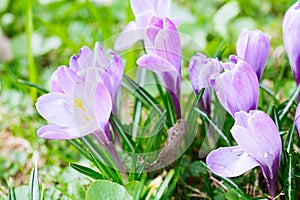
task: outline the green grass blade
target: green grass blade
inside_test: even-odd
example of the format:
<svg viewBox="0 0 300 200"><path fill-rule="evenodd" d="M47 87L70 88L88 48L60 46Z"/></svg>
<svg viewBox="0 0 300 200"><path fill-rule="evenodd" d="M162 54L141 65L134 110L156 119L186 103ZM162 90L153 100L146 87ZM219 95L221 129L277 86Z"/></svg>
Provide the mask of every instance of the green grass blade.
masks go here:
<svg viewBox="0 0 300 200"><path fill-rule="evenodd" d="M285 148L288 154L290 154L294 152L293 147L294 139L295 125L292 125L292 126L289 131L286 141L285 146Z"/></svg>
<svg viewBox="0 0 300 200"><path fill-rule="evenodd" d="M279 116L279 120L282 121L289 111L293 105L294 103L297 99L299 95L300 91L300 85L299 85L294 92L292 96L285 107L284 108L280 115Z"/></svg>
<svg viewBox="0 0 300 200"><path fill-rule="evenodd" d="M83 174L92 178L96 180L99 179L103 179L103 176L99 173L90 168L80 165L74 163L70 163L70 166L74 169L82 174Z"/></svg>
<svg viewBox="0 0 300 200"><path fill-rule="evenodd" d="M32 200L39 200L40 198L39 184L38 175L38 168L36 163L34 167L32 170L32 171L29 184L29 199Z"/></svg>
<svg viewBox="0 0 300 200"><path fill-rule="evenodd" d="M16 197L15 190L14 189L13 182L12 178L9 178L8 181L8 198L6 199L11 200L17 200Z"/></svg>
<svg viewBox="0 0 300 200"><path fill-rule="evenodd" d="M136 98L135 103L133 117L133 124L132 137L134 141L137 136L138 132L138 128L137 124L139 124L141 118L142 106L142 102L137 99ZM138 68L136 76L137 76L137 81L138 85L144 85L146 73L146 70L141 68Z"/></svg>
<svg viewBox="0 0 300 200"><path fill-rule="evenodd" d="M294 200L295 198L296 191L295 174L295 169L294 154L292 153L290 154L288 154L287 163L287 164L285 168L284 175L284 187L285 199L290 200Z"/></svg>
<svg viewBox="0 0 300 200"><path fill-rule="evenodd" d="M161 184L159 188L158 189L157 194L156 192L155 199L153 200L160 200L164 192L168 186L175 173L175 170L173 169L171 169L164 180Z"/></svg>
<svg viewBox="0 0 300 200"><path fill-rule="evenodd" d="M135 200L139 200L143 189L143 187L147 178L147 173L144 173L142 176L139 187L138 188L135 194L134 199Z"/></svg>
<svg viewBox="0 0 300 200"><path fill-rule="evenodd" d="M82 146L78 141L78 139L74 139L70 140L65 140L72 145L83 155L87 158L92 161L93 160L90 156L89 154L83 146L82 148Z"/></svg>
<svg viewBox="0 0 300 200"><path fill-rule="evenodd" d="M161 199L168 199L168 197L170 197L173 193L174 191L178 181L180 177L183 173L183 170L180 166L176 171L173 179L171 183L168 187L168 189L166 193L165 193Z"/></svg>
<svg viewBox="0 0 300 200"><path fill-rule="evenodd" d="M134 150L134 148L135 144L133 140L129 137L128 136L124 131L124 128L121 122L116 118L112 115L111 114L110 120L116 130L122 139L122 142L126 144L133 153Z"/></svg>
<svg viewBox="0 0 300 200"><path fill-rule="evenodd" d="M49 93L49 91L41 86L25 80L19 79L18 82L20 83L36 89L44 93Z"/></svg>
<svg viewBox="0 0 300 200"><path fill-rule="evenodd" d="M200 116L204 118L204 120L208 122L211 126L221 137L226 143L229 146L231 146L230 140L227 137L218 127L209 117L207 114L198 108L196 107L194 107L194 109L199 115L200 113Z"/></svg>
<svg viewBox="0 0 300 200"><path fill-rule="evenodd" d="M144 104L149 110L149 108L153 108L160 114L164 113L163 112L163 110L159 105L159 104L156 99L153 98L146 90L141 87L135 82L126 75L124 77L124 82L123 80L122 85Z"/></svg>
<svg viewBox="0 0 300 200"><path fill-rule="evenodd" d="M32 0L27 0L26 19L26 37L27 49L27 53L29 77L29 82L34 83L38 83L38 79L36 66L34 60L32 49L31 44L32 46L32 40L33 26L32 7ZM31 88L30 90L30 94L33 102L35 102L37 98L37 92L35 89Z"/></svg>

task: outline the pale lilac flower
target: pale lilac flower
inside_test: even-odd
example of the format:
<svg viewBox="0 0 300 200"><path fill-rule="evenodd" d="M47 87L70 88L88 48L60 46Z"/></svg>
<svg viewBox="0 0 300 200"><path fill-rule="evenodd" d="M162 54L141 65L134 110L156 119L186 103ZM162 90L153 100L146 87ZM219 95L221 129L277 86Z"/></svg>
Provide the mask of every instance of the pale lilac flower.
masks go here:
<svg viewBox="0 0 300 200"><path fill-rule="evenodd" d="M120 35L116 40L114 48L117 50L124 50L130 47L139 40L144 40L144 31L148 24L151 18L154 16L161 18L166 17L170 17L171 11L171 0L131 0L130 2L133 13L135 17L135 21L129 22ZM179 24L176 19L174 23Z"/></svg>
<svg viewBox="0 0 300 200"><path fill-rule="evenodd" d="M270 49L270 40L268 36L259 30L249 31L247 29L243 29L239 36L236 44L236 48L237 56L241 58L245 61L253 68L256 73L259 80L261 80L262 75L267 61Z"/></svg>
<svg viewBox="0 0 300 200"><path fill-rule="evenodd" d="M51 92L40 97L36 103L36 107L38 111L50 124L40 128L37 132L40 137L51 139L71 139L81 137L91 133L96 134L98 138L104 145L110 143L111 136L108 130L108 124L111 112L116 113L116 98L123 74L124 66L120 58L114 52L110 52L111 61L106 55L99 43L96 43L94 52L87 47L82 47L78 56L71 57L70 62L70 67L62 66L57 69L53 74L51 78L50 85Z"/></svg>
<svg viewBox="0 0 300 200"><path fill-rule="evenodd" d="M181 57L182 53L180 41L179 34L176 27L170 19L166 18L161 19L156 17L152 17L147 28L146 27L145 49L147 54L142 56L137 60L137 64L140 66L155 72L160 76L164 83L173 100L176 114L178 119L182 118L181 117L180 98L181 76Z"/></svg>
<svg viewBox="0 0 300 200"><path fill-rule="evenodd" d="M211 171L220 176L227 177L235 177L240 175L257 166L261 166L260 167L266 180L270 195L273 197L276 195L276 190L275 185L279 167L281 154L282 145L279 131L273 121L264 111L254 110L247 113L242 111L235 114L235 123L231 130L232 135L238 145L238 146L220 148L211 152L207 157L206 161L208 166Z"/></svg>
<svg viewBox="0 0 300 200"><path fill-rule="evenodd" d="M215 74L219 74L222 70L219 60L211 58L207 58L204 54L198 53L190 59L188 70L189 70L189 75L191 83L191 84L196 95L198 95L199 91L203 88L205 88L202 97L200 101L200 105L205 112L206 110L206 113L210 114L211 110L211 94L210 81L210 77Z"/></svg>
<svg viewBox="0 0 300 200"><path fill-rule="evenodd" d="M300 20L299 22L300 14L300 2L296 1L287 11L285 14L283 21L282 27L283 33L283 37L284 45L288 55L289 59L290 65L292 69L295 81L296 81L297 85L300 83L300 36L299 38L300 32Z"/></svg>
<svg viewBox="0 0 300 200"><path fill-rule="evenodd" d="M295 117L294 122L295 125L298 133L298 138L300 141L300 103L299 103L296 109Z"/></svg>
<svg viewBox="0 0 300 200"><path fill-rule="evenodd" d="M256 75L251 66L241 59L233 55L229 58L231 62L221 63L221 64L224 69L224 72L211 79L211 83L221 104L231 115L233 117L236 112L243 111L249 112L248 111L256 109L258 105L259 89L259 83Z"/></svg>

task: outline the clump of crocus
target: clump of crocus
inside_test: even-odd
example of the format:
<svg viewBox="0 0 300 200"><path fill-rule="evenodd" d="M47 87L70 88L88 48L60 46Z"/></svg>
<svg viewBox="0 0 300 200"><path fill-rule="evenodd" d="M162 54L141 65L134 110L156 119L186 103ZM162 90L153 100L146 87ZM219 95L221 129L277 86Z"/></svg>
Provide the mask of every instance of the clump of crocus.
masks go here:
<svg viewBox="0 0 300 200"><path fill-rule="evenodd" d="M298 1L290 7L287 11L284 17L282 27L283 33L283 37L284 45L288 55L290 64L292 69L295 81L296 81L297 85L300 83L300 37L299 39L300 31L300 20L299 22L300 14L300 2Z"/></svg>
<svg viewBox="0 0 300 200"><path fill-rule="evenodd" d="M268 36L259 30L249 31L247 29L243 29L238 38L236 45L236 50L237 56L241 58L245 61L253 68L256 73L259 80L261 80L262 75L267 61L270 49L270 40Z"/></svg>
<svg viewBox="0 0 300 200"><path fill-rule="evenodd" d="M211 79L211 83L221 104L231 115L233 117L236 112L243 111L249 112L248 111L256 109L258 105L259 89L259 83L256 74L250 65L241 59L236 56L230 55L230 62L220 63L224 70L224 72L218 75Z"/></svg>
<svg viewBox="0 0 300 200"><path fill-rule="evenodd" d="M141 57L137 60L137 64L142 67L153 71L157 73L163 81L173 101L176 114L178 119L182 118L181 117L180 99L181 77L181 57L182 53L179 34L175 25L170 19L166 18L160 19L162 18L152 17L145 32L145 37L144 42L145 46L146 54Z"/></svg>
<svg viewBox="0 0 300 200"><path fill-rule="evenodd" d="M207 157L206 161L208 166L211 171L220 176L227 177L235 177L240 175L257 166L261 166L260 167L266 180L269 192L273 198L276 194L276 190L275 185L279 167L282 147L280 134L275 124L269 116L262 111L255 110L248 113L242 111L235 114L235 123L231 130L232 135L238 145L237 146L220 148L211 152Z"/></svg>
<svg viewBox="0 0 300 200"><path fill-rule="evenodd" d="M210 80L211 76L215 74L215 73L219 74L222 70L219 60L211 58L207 58L204 54L198 53L190 59L188 70L189 70L189 75L191 83L191 84L196 95L198 95L198 94L203 87L205 89L203 93L202 97L200 101L200 105L204 111L208 114L210 114L211 110L211 95Z"/></svg>
<svg viewBox="0 0 300 200"><path fill-rule="evenodd" d="M135 17L135 21L129 22L127 26L123 30L119 37L116 40L114 48L117 50L124 50L130 47L139 40L144 40L144 32L151 18L154 16L161 18L166 17L170 17L171 13L171 0L131 0L130 2L132 11ZM179 24L176 19L174 23Z"/></svg>
<svg viewBox="0 0 300 200"><path fill-rule="evenodd" d="M38 135L43 138L54 139L71 139L85 136L92 133L100 143L108 148L116 159L117 155L113 148L112 139L109 129L109 119L112 112L116 115L116 100L117 94L122 78L124 70L124 66L122 61L115 52L110 51L111 61L107 56L100 45L97 42L93 51L86 47L82 47L78 56L75 55L70 58L70 67L64 66L60 66L52 75L50 83L50 93L44 95L38 98L36 105L37 110L41 116L47 120L49 124L42 127L37 131Z"/></svg>

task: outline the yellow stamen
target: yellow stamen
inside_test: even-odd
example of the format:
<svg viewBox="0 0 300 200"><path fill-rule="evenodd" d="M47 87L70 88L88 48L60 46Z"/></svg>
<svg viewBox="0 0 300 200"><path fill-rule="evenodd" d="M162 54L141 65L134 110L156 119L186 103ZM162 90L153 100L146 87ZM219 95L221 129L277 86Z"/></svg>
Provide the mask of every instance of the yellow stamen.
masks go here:
<svg viewBox="0 0 300 200"><path fill-rule="evenodd" d="M77 98L75 98L74 101L74 107L79 108L84 111L85 111L85 110L82 100L81 100Z"/></svg>

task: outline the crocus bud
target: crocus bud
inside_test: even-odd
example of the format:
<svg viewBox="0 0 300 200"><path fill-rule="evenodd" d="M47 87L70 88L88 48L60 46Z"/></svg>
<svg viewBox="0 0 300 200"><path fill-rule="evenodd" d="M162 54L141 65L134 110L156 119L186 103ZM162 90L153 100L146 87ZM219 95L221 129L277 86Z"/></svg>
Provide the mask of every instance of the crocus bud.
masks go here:
<svg viewBox="0 0 300 200"><path fill-rule="evenodd" d="M209 168L217 175L225 177L236 177L257 166L261 166L260 167L266 180L270 195L273 197L276 195L275 184L280 162L282 144L281 141L280 134L274 122L264 111L255 110L248 113L242 111L235 114L235 123L231 130L232 135L238 145L237 146L220 148L211 152L207 157L206 161Z"/></svg>
<svg viewBox="0 0 300 200"><path fill-rule="evenodd" d="M295 81L296 81L297 85L300 83L300 36L299 38L300 32L300 2L298 1L290 7L286 13L284 17L282 26L283 32L283 37L284 45L288 55L289 59L290 65L292 69Z"/></svg>
<svg viewBox="0 0 300 200"><path fill-rule="evenodd" d="M203 87L205 89L201 98L200 103L201 108L209 114L210 114L211 108L211 98L210 77L215 73L219 74L222 70L219 60L211 58L207 58L204 54L198 53L190 59L188 70L189 70L189 75L191 83L191 84L196 95L198 95L198 94Z"/></svg>
<svg viewBox="0 0 300 200"><path fill-rule="evenodd" d="M269 54L270 48L270 41L268 36L259 30L249 31L247 29L243 29L239 36L236 44L236 48L237 56L241 58L249 64L253 69L256 73L259 80L261 79L267 60Z"/></svg>
<svg viewBox="0 0 300 200"><path fill-rule="evenodd" d="M145 46L146 54L142 56L137 60L137 64L141 67L151 70L157 73L158 75L163 81L173 101L176 115L179 120L181 117L180 99L181 81L181 60L182 52L179 33L174 23L170 19L166 18L161 19L156 17L152 17L145 32L145 37L144 42Z"/></svg>
<svg viewBox="0 0 300 200"><path fill-rule="evenodd" d="M256 109L258 105L259 89L259 83L256 75L251 66L247 63L241 59L236 56L231 55L230 58L230 62L222 63L220 65L224 68L224 72L211 79L211 83L216 93L219 100L222 105L233 117L236 112L243 111L248 112L248 111Z"/></svg>

